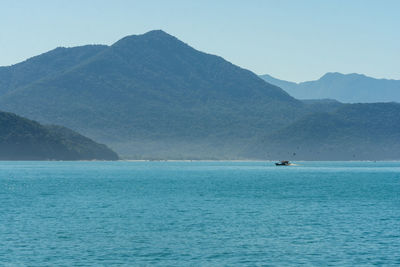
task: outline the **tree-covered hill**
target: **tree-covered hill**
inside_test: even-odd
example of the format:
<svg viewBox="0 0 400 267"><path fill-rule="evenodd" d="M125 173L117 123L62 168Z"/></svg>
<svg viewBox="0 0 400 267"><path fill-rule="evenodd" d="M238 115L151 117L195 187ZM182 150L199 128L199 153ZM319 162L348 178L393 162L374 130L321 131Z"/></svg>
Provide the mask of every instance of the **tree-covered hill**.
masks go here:
<svg viewBox="0 0 400 267"><path fill-rule="evenodd" d="M4 112L0 112L0 160L91 160L95 159L102 160L114 160L118 159L117 154L105 146L64 127L58 126L44 126L34 121L23 118L11 113Z"/></svg>
<svg viewBox="0 0 400 267"><path fill-rule="evenodd" d="M98 53L107 47L103 45L87 45L78 47L68 48L59 47L46 53L31 58L23 62L10 66L0 67L0 95L3 95L8 92L28 85L33 82L61 73L67 70L67 69L83 62L87 59Z"/></svg>
<svg viewBox="0 0 400 267"><path fill-rule="evenodd" d="M248 155L252 155L258 158L268 158L268 154L280 158L293 159L328 160L368 160L391 159L400 159L400 104L396 103L375 103L373 104L346 104L334 111L330 112L318 112L305 117L277 131L273 134L266 137L249 148Z"/></svg>
<svg viewBox="0 0 400 267"><path fill-rule="evenodd" d="M300 117L305 111L303 103L291 97L281 89L265 82L252 72L236 66L219 57L197 51L174 37L162 31L152 31L145 34L125 37L106 49L95 47L99 52L66 70L46 76L27 85L10 90L0 97L0 108L47 123L61 124L78 131L92 138L108 144L122 154L133 157L166 157L170 158L189 157L230 157L242 148L244 143L255 135L275 130Z"/></svg>

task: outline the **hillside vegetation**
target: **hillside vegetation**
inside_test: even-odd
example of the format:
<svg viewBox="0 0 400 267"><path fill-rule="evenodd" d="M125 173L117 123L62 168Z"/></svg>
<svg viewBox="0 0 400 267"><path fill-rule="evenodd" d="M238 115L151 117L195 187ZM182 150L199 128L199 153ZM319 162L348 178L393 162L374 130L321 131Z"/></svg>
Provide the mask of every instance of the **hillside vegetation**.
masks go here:
<svg viewBox="0 0 400 267"><path fill-rule="evenodd" d="M249 148L248 152L248 156L254 156L257 158L263 158L273 155L276 157L288 159L333 160L367 160L400 159L400 104L396 103L378 103L374 104L346 104L332 112L318 112L305 117L277 131L273 134L266 137Z"/></svg>
<svg viewBox="0 0 400 267"><path fill-rule="evenodd" d="M117 154L105 146L97 143L73 131L61 126L44 126L34 121L23 118L11 113L0 112L0 160L91 160L95 159L102 160L114 160L118 159Z"/></svg>

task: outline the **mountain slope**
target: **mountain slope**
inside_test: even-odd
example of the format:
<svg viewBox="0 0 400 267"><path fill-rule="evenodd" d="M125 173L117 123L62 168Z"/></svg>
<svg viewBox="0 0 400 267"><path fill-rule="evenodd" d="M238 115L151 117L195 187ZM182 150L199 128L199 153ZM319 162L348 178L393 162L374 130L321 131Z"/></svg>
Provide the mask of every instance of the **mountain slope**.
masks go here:
<svg viewBox="0 0 400 267"><path fill-rule="evenodd" d="M60 73L61 73L71 67L83 62L87 59L98 53L107 47L102 45L87 45L85 46L66 48L60 47L43 54L31 58L23 62L10 66L4 67L0 67L0 96L8 92L27 85L38 80Z"/></svg>
<svg viewBox="0 0 400 267"><path fill-rule="evenodd" d="M278 79L267 74L263 74L265 75L260 75L259 77L271 84L275 85L285 90L290 94L292 95L292 90L296 88L298 84L294 82L287 81ZM302 99L305 99L303 98L299 97Z"/></svg>
<svg viewBox="0 0 400 267"><path fill-rule="evenodd" d="M44 126L34 121L23 118L11 113L0 112L0 160L89 160L93 159L112 160L118 159L118 155L105 146L94 142L94 141L66 128L58 126Z"/></svg>
<svg viewBox="0 0 400 267"><path fill-rule="evenodd" d="M248 155L256 155L260 158L268 157L268 154L283 158L292 159L327 160L367 160L390 159L400 159L400 104L396 103L376 103L374 104L347 104L332 112L327 112L315 113L293 123L264 138L264 140L253 145L248 151Z"/></svg>
<svg viewBox="0 0 400 267"><path fill-rule="evenodd" d="M288 82L274 78L268 75L261 75L260 77L266 81L282 88L294 97L301 99L314 99L331 98L346 103L362 103L385 102L400 102L400 80L377 79L359 74L355 74L327 73L318 80L299 83Z"/></svg>
<svg viewBox="0 0 400 267"><path fill-rule="evenodd" d="M331 99L307 99L302 101L305 105L306 103L307 108L311 110L313 112L311 113L318 112L331 112L336 110L342 107L344 104L338 101Z"/></svg>
<svg viewBox="0 0 400 267"><path fill-rule="evenodd" d="M266 83L253 73L238 67L219 57L200 52L162 31L152 31L143 35L129 36L124 38L82 62L66 70L17 88L0 97L0 108L47 123L62 124L108 144L128 156L177 158L182 157L232 157L250 137L272 131L298 118L307 112L303 103L291 97L280 88Z"/></svg>

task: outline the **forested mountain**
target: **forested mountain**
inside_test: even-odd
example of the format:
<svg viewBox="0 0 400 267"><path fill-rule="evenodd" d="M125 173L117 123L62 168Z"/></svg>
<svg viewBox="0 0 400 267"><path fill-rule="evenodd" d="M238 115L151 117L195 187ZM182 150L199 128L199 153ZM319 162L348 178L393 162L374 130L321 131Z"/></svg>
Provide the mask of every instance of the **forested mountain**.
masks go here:
<svg viewBox="0 0 400 267"><path fill-rule="evenodd" d="M308 109L312 110L312 112L329 112L334 111L339 108L343 106L344 104L336 100L330 99L307 99L301 101L306 104Z"/></svg>
<svg viewBox="0 0 400 267"><path fill-rule="evenodd" d="M307 116L279 130L271 135L267 136L249 148L248 154L260 158L265 158L271 155L286 159L336 160L368 160L391 159L400 159L400 104L396 103L376 103L372 104L346 104L331 112L317 112Z"/></svg>
<svg viewBox="0 0 400 267"><path fill-rule="evenodd" d="M253 73L238 67L219 57L200 52L162 31L152 31L142 35L125 37L106 49L95 47L97 54L85 59L72 67L16 88L8 88L8 93L0 95L0 108L47 123L61 124L108 144L124 155L146 157L222 157L232 155L242 148L242 143L256 135L271 131L295 120L305 113L304 104L290 96L280 88L266 83Z"/></svg>
<svg viewBox="0 0 400 267"><path fill-rule="evenodd" d="M282 88L295 98L302 99L318 99L331 98L346 103L361 103L384 102L400 102L400 80L376 79L360 74L352 73L354 74L327 73L318 80L296 83L280 80L268 75L260 75L264 80L270 83L278 86Z"/></svg>
<svg viewBox="0 0 400 267"><path fill-rule="evenodd" d="M0 68L0 76L4 78L0 85L0 109L13 112L46 124L56 124L65 126L107 144L125 158L146 159L230 159L249 158L272 159L293 153L299 144L320 146L321 152L297 153L308 159L348 158L349 150L363 147L368 139L389 148L378 155L389 158L398 157L389 145L398 141L384 133L395 133L399 129L389 123L380 125L382 134L375 132L367 136L366 125L372 125L381 117L371 116L363 106L343 104L333 100L314 100L300 101L292 97L279 87L269 84L253 73L232 64L219 57L198 51L163 31L152 31L145 34L128 36L109 46L86 46L74 48L59 48L12 66ZM341 130L350 140L343 149L334 152L325 146L326 140L321 137L335 130L339 136ZM381 116L397 114L397 108L393 109L392 104L381 104L378 109ZM342 138L330 138L331 145L341 147ZM360 124L355 120L347 121L348 116L358 115L360 120L370 124ZM365 146L366 157L378 148L371 146Z"/></svg>
<svg viewBox="0 0 400 267"><path fill-rule="evenodd" d="M98 53L107 47L102 45L88 45L79 47L67 48L59 47L46 53L31 58L23 62L10 66L4 67L0 67L0 94L4 94L8 92L25 86L31 83L48 77L53 76L81 63L92 56Z"/></svg>
<svg viewBox="0 0 400 267"><path fill-rule="evenodd" d="M95 159L104 160L114 160L118 159L117 154L105 146L97 143L90 139L64 127L58 126L44 126L34 121L23 118L11 113L4 112L0 112L0 160L91 160Z"/></svg>

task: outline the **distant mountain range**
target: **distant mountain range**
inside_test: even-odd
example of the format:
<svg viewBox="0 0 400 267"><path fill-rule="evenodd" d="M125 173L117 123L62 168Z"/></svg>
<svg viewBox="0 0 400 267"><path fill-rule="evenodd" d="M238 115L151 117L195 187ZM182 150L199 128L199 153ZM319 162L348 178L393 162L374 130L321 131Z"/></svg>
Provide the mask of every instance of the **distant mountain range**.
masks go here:
<svg viewBox="0 0 400 267"><path fill-rule="evenodd" d="M344 103L363 103L386 102L400 102L400 80L376 79L360 74L355 74L327 73L318 80L298 83L291 82L277 79L267 74L259 76L266 81L282 88L292 96L299 99L324 99L328 98L337 100Z"/></svg>
<svg viewBox="0 0 400 267"><path fill-rule="evenodd" d="M95 159L102 160L114 160L118 159L118 155L105 146L97 143L67 128L53 125L49 126L44 126L34 121L26 119L11 113L0 112L0 160L91 160Z"/></svg>
<svg viewBox="0 0 400 267"><path fill-rule="evenodd" d="M108 145L126 158L147 159L239 159L243 158L274 159L295 154L308 159L339 158L366 159L375 157L376 151L386 145L388 151L379 154L381 158L400 158L400 153L391 151L393 138L377 134L375 142L356 158L352 150L335 151L327 150L303 153L296 150L299 145L312 143L317 147L325 142L323 138L315 139L313 135L307 135L307 131L314 134L328 132L333 146L342 139L337 127L346 122L347 113L360 111L358 115L361 121L370 121L369 111L373 112L376 108L373 103L366 106L351 105L350 109L340 102L329 100L299 101L277 86L266 82L253 73L232 64L219 57L198 51L165 32L157 30L141 35L128 36L109 46L96 45L68 48L59 48L12 66L0 67L0 109L13 112L46 124L60 124ZM346 143L349 147L359 148L365 144L364 131L367 126L356 124L345 131L352 143ZM398 110L388 103L379 106L380 116L391 117ZM398 131L397 125L381 124L382 132L391 133ZM324 129L313 128L311 122L319 123L323 120L317 114L325 114ZM277 147L282 141L285 146ZM341 110L340 116L335 114Z"/></svg>

